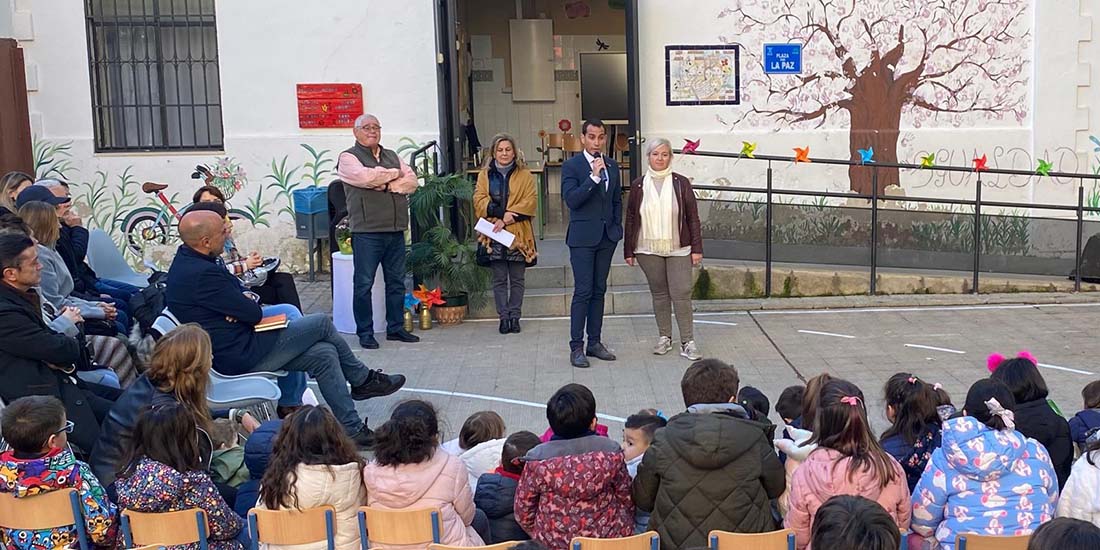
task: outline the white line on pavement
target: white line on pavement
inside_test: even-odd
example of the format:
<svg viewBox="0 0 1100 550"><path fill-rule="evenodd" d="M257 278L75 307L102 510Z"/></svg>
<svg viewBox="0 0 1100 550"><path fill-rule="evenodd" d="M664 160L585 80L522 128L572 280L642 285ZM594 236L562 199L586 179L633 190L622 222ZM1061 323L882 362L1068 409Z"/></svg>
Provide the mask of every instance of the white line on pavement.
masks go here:
<svg viewBox="0 0 1100 550"><path fill-rule="evenodd" d="M836 337L850 339L855 339L855 336L835 333L814 331L812 330L801 330L801 329L797 331L800 333L817 335L826 336Z"/></svg>
<svg viewBox="0 0 1100 550"><path fill-rule="evenodd" d="M399 390L404 392L429 394L477 399L524 406L541 409L545 409L547 404L514 399L460 392L455 392L429 389L404 387ZM598 413L597 417L605 420L622 423L626 422L625 418Z"/></svg>
<svg viewBox="0 0 1100 550"><path fill-rule="evenodd" d="M1094 375L1094 373L1092 372L1081 370L1071 368L1048 364L1038 363L1039 367L1057 370L1086 375Z"/></svg>
<svg viewBox="0 0 1100 550"><path fill-rule="evenodd" d="M737 323L729 322L718 321L698 320L694 320L694 324L708 324L730 326L737 326Z"/></svg>
<svg viewBox="0 0 1100 550"><path fill-rule="evenodd" d="M906 343L908 344L904 344L905 347L916 348L944 352L956 354L965 354L965 351L956 350L944 348Z"/></svg>

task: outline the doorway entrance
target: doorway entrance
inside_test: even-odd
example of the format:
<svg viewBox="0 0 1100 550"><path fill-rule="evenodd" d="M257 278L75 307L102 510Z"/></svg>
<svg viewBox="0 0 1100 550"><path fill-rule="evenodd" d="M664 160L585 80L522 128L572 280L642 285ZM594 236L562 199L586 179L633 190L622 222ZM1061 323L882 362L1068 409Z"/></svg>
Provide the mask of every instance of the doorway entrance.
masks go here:
<svg viewBox="0 0 1100 550"><path fill-rule="evenodd" d="M484 151L496 133L511 133L530 168L541 173L545 239L564 238L565 220L560 195L560 163L581 151L580 130L584 118L600 118L606 122L609 136L607 153L621 162L624 185L637 173L639 115L636 0L437 0L440 43L456 45L444 50L440 60L440 131L449 170L476 172L486 160Z"/></svg>

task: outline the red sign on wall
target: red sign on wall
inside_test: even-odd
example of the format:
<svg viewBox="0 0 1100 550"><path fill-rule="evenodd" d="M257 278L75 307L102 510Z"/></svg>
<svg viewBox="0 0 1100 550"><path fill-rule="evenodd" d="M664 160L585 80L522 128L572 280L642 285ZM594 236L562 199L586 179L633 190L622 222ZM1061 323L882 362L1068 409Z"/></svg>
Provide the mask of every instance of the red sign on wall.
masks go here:
<svg viewBox="0 0 1100 550"><path fill-rule="evenodd" d="M362 86L358 84L320 83L322 84L297 84L297 99L299 124L300 128L352 128L356 118L364 113Z"/></svg>

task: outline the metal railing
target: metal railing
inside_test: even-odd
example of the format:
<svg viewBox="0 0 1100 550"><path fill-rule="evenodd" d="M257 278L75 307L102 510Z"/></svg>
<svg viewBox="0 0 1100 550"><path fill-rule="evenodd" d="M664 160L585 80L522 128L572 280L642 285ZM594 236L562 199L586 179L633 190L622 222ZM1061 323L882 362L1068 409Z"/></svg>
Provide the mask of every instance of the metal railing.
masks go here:
<svg viewBox="0 0 1100 550"><path fill-rule="evenodd" d="M989 201L982 201L982 175L1038 176L1036 171L991 168L978 170L972 167L946 166L925 166L902 163L862 163L849 160L818 158L811 158L809 164L854 167L871 171L871 194L847 193L798 189L778 189L774 188L773 163L796 163L795 157L757 154L751 157L736 153L697 150L692 156L762 162L767 163L765 188L732 186L692 185L696 191L732 192L765 195L765 296L772 296L773 242L775 195L813 198L860 199L869 201L871 214L870 249L870 294L877 294L879 234L880 201L894 201L900 203L922 203L969 207L973 208L973 261L971 293L978 293L979 289L982 248L981 220L983 207L1035 209L1075 213L1076 239L1074 266L1074 292L1081 290L1081 274L1084 220L1085 213L1100 213L1100 207L1086 207L1084 199L1084 184L1085 180L1100 181L1100 174L1050 172L1044 175L1053 178L1079 179L1076 205ZM879 172L885 169L909 170L931 172L957 172L976 174L974 199L954 199L934 197L914 197L879 194Z"/></svg>

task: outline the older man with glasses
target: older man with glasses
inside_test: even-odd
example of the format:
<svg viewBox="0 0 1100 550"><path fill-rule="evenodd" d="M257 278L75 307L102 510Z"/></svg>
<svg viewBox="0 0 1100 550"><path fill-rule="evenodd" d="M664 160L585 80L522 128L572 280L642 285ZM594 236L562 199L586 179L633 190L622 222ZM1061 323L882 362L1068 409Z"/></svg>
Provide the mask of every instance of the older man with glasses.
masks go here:
<svg viewBox="0 0 1100 550"><path fill-rule="evenodd" d="M380 346L374 336L371 290L377 269L381 263L385 282L387 340L416 342L420 339L403 329L403 306L406 257L404 232L409 222L408 195L416 190L418 183L414 172L395 152L381 146L381 125L374 115L366 114L357 118L354 127L355 144L339 155L337 173L345 188L349 223L352 235L354 274L353 310L360 344L364 349L376 349Z"/></svg>

